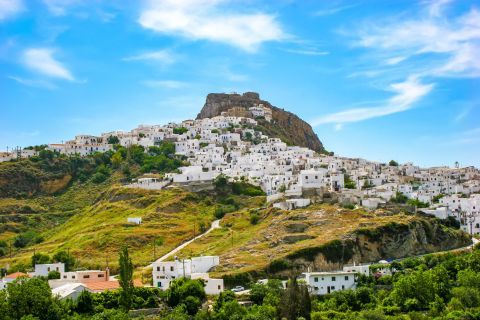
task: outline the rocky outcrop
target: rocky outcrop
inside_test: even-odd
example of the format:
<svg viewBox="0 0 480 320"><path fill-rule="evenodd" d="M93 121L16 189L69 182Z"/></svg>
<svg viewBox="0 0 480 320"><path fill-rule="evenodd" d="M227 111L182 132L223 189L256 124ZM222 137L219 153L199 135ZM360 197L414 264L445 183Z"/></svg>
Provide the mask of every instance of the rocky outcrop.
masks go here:
<svg viewBox="0 0 480 320"><path fill-rule="evenodd" d="M347 263L361 263L374 262L385 259L397 259L466 247L472 242L470 238L466 233L442 225L439 220L427 218L418 218L406 224L398 223L391 223L374 229L359 229L341 239L334 240L319 246L305 248L289 254L286 258L274 261L266 270L272 269L272 265L277 266L275 273L285 273L293 267L304 271L309 269L314 270L337 270Z"/></svg>
<svg viewBox="0 0 480 320"><path fill-rule="evenodd" d="M254 92L247 92L241 95L237 94L213 93L207 95L205 104L196 119L210 118L219 115L223 112L229 112L239 116L244 116L248 108L261 104L272 109L272 121L259 120L259 129L266 135L279 138L288 144L307 147L318 152L324 152L324 147L310 125L292 113L271 105L268 101L261 100L259 94Z"/></svg>

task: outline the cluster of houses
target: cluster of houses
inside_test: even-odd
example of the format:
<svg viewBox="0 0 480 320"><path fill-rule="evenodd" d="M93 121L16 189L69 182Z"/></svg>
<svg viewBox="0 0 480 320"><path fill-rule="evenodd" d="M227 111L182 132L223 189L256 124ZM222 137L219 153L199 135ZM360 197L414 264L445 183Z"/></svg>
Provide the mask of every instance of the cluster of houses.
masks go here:
<svg viewBox="0 0 480 320"><path fill-rule="evenodd" d="M7 275L2 279L0 279L0 290L4 289L11 283L17 279L23 277L31 278L34 277L43 277L48 278L54 271L59 275L59 279L52 279L48 280L49 285L52 290L52 294L61 299L70 299L75 300L84 290L94 293L105 292L103 291L119 289L120 285L118 281L115 277L111 276L108 267L104 270L86 270L66 272L64 263L51 263L47 264L36 264L33 272L24 273L17 272ZM143 286L140 282L135 279L134 286Z"/></svg>
<svg viewBox="0 0 480 320"><path fill-rule="evenodd" d="M189 166L179 168L179 172L160 177L144 176L133 182L129 187L149 189L162 189L171 184L183 186L210 185L220 173L232 180L242 180L260 186L267 195L267 200L284 209L293 209L306 206L313 202L321 201L325 195L343 204L360 205L369 209L375 209L384 205L400 193L409 199L418 200L431 206L429 213L439 216L445 215L456 217L467 232L479 233L478 194L480 190L480 170L474 167L444 167L422 168L411 163L392 165L360 159L318 154L308 148L288 145L279 139L269 137L258 130L258 116L272 122L272 110L261 103L251 108L225 112L219 116L164 125L142 125L128 132L118 131L104 133L99 136L79 135L73 140L60 144L50 144L47 149L64 154L75 154L84 155L111 150L114 144L125 146L140 145L146 148L168 141L174 143L176 154L187 159ZM0 155L0 162L13 157L30 157L37 151L24 149Z"/></svg>
<svg viewBox="0 0 480 320"><path fill-rule="evenodd" d="M0 290L4 289L11 283L21 277L48 277L52 272L56 272L60 275L58 279L47 280L53 295L61 299L70 299L75 300L84 290L93 293L97 293L120 288L118 280L109 274L109 269L103 270L86 270L65 272L65 265L61 263L51 263L49 264L36 264L34 272L25 273L17 272L6 276L0 280ZM157 261L152 264L152 270L153 286L162 290L167 290L173 280L181 278L198 279L203 280L206 295L217 295L225 290L223 279L210 278L208 272L219 265L219 256L201 256L188 259L180 259L176 258L172 261ZM356 288L360 275L382 276L391 272L386 261L380 263L385 263L385 267L377 268L373 274L369 264L354 265L345 265L342 270L326 272L305 272L298 278L307 284L311 294L318 295L328 294L336 291L352 289ZM138 287L143 286L140 282L135 280L134 285ZM268 280L259 280L260 284L265 284ZM284 288L288 285L286 281L282 281Z"/></svg>

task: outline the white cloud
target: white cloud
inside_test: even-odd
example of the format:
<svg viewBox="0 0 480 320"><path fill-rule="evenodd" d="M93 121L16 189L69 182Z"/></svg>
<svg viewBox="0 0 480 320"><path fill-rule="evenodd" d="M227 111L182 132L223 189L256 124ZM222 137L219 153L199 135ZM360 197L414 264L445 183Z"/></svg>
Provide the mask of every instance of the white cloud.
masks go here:
<svg viewBox="0 0 480 320"><path fill-rule="evenodd" d="M359 5L357 4L352 4L350 5L345 5L337 6L319 10L314 12L313 15L316 16L326 16L333 15L346 10L357 7Z"/></svg>
<svg viewBox="0 0 480 320"><path fill-rule="evenodd" d="M177 56L169 50L165 49L161 50L142 53L140 54L123 58L124 61L151 61L158 62L164 65L168 65L173 64L177 61Z"/></svg>
<svg viewBox="0 0 480 320"><path fill-rule="evenodd" d="M396 65L403 61L407 59L407 57L403 56L395 56L397 57L393 57L386 60L385 63L388 65Z"/></svg>
<svg viewBox="0 0 480 320"><path fill-rule="evenodd" d="M322 51L315 49L285 49L284 51L291 53L303 55L312 56L320 56L327 55L330 53L327 51Z"/></svg>
<svg viewBox="0 0 480 320"><path fill-rule="evenodd" d="M74 78L70 71L60 62L56 60L53 56L55 50L48 48L33 48L23 51L23 62L25 66L32 70L52 78L57 78L72 81L74 81Z"/></svg>
<svg viewBox="0 0 480 320"><path fill-rule="evenodd" d="M23 2L20 0L0 0L0 22L14 16L20 12L24 9Z"/></svg>
<svg viewBox="0 0 480 320"><path fill-rule="evenodd" d="M142 82L145 86L155 88L177 89L181 88L186 86L186 83L184 82L173 80L147 80Z"/></svg>
<svg viewBox="0 0 480 320"><path fill-rule="evenodd" d="M475 144L480 144L480 127L470 129L459 133L454 136L454 138L446 143L448 145L456 145L460 144L464 145Z"/></svg>
<svg viewBox="0 0 480 320"><path fill-rule="evenodd" d="M62 16L67 14L67 10L72 6L80 3L82 1L80 0L43 0L44 3L52 14L58 16Z"/></svg>
<svg viewBox="0 0 480 320"><path fill-rule="evenodd" d="M138 21L142 27L164 34L179 36L194 40L206 40L228 44L250 52L256 51L261 44L268 41L277 41L285 38L285 34L273 15L262 13L242 13L226 11L219 7L227 0L161 0L159 1L149 1L141 13Z"/></svg>
<svg viewBox="0 0 480 320"><path fill-rule="evenodd" d="M27 79L15 76L8 76L8 78L17 82L18 83L26 86L53 90L58 88L53 84L47 81L43 80L41 80Z"/></svg>
<svg viewBox="0 0 480 320"><path fill-rule="evenodd" d="M445 14L445 5L451 1L444 0L430 1L422 13L416 18L402 20L395 18L363 27L359 33L358 45L376 50L384 55L385 53L393 55L392 59L387 60L387 64L396 64L410 57L428 54L433 56L432 61L438 62L433 66L429 65L424 67L423 75L450 77L475 77L480 76L480 62L478 58L480 54L480 12L474 8L459 16L451 17Z"/></svg>
<svg viewBox="0 0 480 320"><path fill-rule="evenodd" d="M373 118L385 116L396 113L405 111L411 109L415 103L430 92L434 85L432 84L422 84L416 76L410 76L406 81L392 84L389 89L389 90L397 93L387 101L386 101L384 106L364 108L355 108L327 115L323 116L312 121L312 125L316 126L321 124L332 123L336 124L336 129L342 129L337 125L341 124L361 121Z"/></svg>

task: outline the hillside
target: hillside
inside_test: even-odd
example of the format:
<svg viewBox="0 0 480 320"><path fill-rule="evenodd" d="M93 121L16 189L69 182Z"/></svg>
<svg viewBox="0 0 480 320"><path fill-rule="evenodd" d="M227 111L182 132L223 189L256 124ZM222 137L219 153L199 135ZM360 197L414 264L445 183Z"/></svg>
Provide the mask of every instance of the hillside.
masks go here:
<svg viewBox="0 0 480 320"><path fill-rule="evenodd" d="M88 268L104 268L107 264L115 270L117 266L117 251L124 243L130 247L135 266L139 268L149 264L153 259L155 241L155 258L159 257L195 235L207 229L221 208L226 213L219 228L184 249L178 255L182 257L211 254L220 255L222 264L215 272L222 276L229 276L245 272L259 275L267 271L274 273L289 269L296 265L304 269L308 267L333 268L340 263L370 261L388 258L395 258L460 247L469 243L469 239L463 233L443 226L435 219L417 216L384 212L368 213L362 209L352 210L324 204L301 210L285 211L264 207L265 196L248 196L231 194L232 190L219 190L208 193L192 193L176 187L160 191L151 191L123 188L106 182L93 203L84 202L84 207L74 209L62 219L57 219L43 227L37 226L43 240L36 244L15 250L13 259L0 258L0 265L27 266L34 251L51 255L61 250L69 250L77 259L77 267ZM0 209L14 203L31 206L41 204L44 200L38 199L0 201ZM68 193L59 197L50 199L52 204L76 198ZM127 217L141 217L144 222L140 225L127 224ZM43 219L55 206L36 214ZM77 189L75 195L83 197L83 192ZM88 189L87 194L94 190Z"/></svg>
<svg viewBox="0 0 480 320"><path fill-rule="evenodd" d="M271 105L268 101L261 100L258 93L248 92L241 95L237 94L209 93L207 97L204 105L196 119L200 119L213 117L237 107L245 109L245 110L258 104L262 104L272 109L272 123L258 118L259 126L258 130L271 137L279 138L288 144L306 147L318 152L325 152L323 145L309 124L292 113ZM232 112L242 112L241 110L231 111ZM236 114L242 117L243 114Z"/></svg>

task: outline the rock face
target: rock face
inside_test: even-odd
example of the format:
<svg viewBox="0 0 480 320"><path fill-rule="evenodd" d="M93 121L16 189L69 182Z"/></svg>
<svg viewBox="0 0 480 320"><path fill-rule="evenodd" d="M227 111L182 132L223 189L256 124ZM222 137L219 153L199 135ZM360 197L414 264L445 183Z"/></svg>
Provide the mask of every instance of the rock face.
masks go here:
<svg viewBox="0 0 480 320"><path fill-rule="evenodd" d="M390 224L372 229L360 229L346 236L341 240L335 240L321 246L303 249L286 256L290 264L300 266L306 270L310 268L314 270L338 270L343 264L356 262L357 263L375 262L384 259L396 259L465 247L471 244L471 239L467 234L459 230L454 230L441 225L437 220L420 218L407 224Z"/></svg>
<svg viewBox="0 0 480 320"><path fill-rule="evenodd" d="M220 115L223 112L227 112L240 116L244 116L248 108L261 104L272 109L272 121L259 120L259 129L266 135L279 138L288 144L306 147L318 152L325 152L324 147L310 125L294 114L279 108L271 105L268 101L261 100L259 94L254 92L247 92L241 95L237 94L213 93L207 95L205 104L200 112L197 116L197 119L209 118Z"/></svg>

